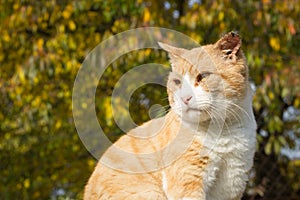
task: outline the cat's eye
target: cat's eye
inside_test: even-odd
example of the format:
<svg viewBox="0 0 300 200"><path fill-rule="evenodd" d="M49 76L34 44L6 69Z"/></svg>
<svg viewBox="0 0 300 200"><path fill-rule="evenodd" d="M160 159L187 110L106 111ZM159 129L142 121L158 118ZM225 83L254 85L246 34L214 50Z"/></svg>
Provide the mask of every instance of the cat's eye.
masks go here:
<svg viewBox="0 0 300 200"><path fill-rule="evenodd" d="M232 50L228 49L230 50L223 50L222 52L226 55L230 55L232 52Z"/></svg>
<svg viewBox="0 0 300 200"><path fill-rule="evenodd" d="M176 85L180 85L181 84L181 80L177 79L173 79L173 81Z"/></svg>
<svg viewBox="0 0 300 200"><path fill-rule="evenodd" d="M226 55L230 55L232 53L231 49L230 51L228 51L227 50Z"/></svg>
<svg viewBox="0 0 300 200"><path fill-rule="evenodd" d="M208 77L211 73L209 72L204 72L199 74L198 74L196 78L196 82L200 82L204 79Z"/></svg>

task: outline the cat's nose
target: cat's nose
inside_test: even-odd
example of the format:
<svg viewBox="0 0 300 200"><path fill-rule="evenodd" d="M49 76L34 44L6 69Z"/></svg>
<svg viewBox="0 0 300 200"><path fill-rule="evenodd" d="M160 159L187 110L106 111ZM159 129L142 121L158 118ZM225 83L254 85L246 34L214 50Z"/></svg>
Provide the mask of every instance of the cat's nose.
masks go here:
<svg viewBox="0 0 300 200"><path fill-rule="evenodd" d="M187 105L192 98L192 96L186 96L188 97L183 97L181 98L183 102Z"/></svg>

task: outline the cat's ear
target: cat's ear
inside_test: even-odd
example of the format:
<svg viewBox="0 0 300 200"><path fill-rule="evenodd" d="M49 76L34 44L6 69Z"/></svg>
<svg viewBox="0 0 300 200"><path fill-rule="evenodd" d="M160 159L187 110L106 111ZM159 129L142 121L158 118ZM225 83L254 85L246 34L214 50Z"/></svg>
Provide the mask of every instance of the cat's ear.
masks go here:
<svg viewBox="0 0 300 200"><path fill-rule="evenodd" d="M223 55L223 56L225 59L229 59L233 61L236 61L239 55L240 50L242 42L240 36L235 32L229 32L229 33L225 35L219 40L215 43L215 47L219 50L220 50Z"/></svg>
<svg viewBox="0 0 300 200"><path fill-rule="evenodd" d="M176 47L160 42L158 42L159 46L164 50L167 51L170 58L171 63L175 62L179 59L183 59L183 54L188 50L181 48Z"/></svg>

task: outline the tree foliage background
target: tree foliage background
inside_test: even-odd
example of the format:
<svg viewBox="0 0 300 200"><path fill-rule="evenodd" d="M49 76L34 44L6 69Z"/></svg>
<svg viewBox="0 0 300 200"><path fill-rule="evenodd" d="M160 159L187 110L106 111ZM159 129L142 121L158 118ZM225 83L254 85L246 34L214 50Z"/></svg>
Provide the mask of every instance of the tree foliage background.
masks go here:
<svg viewBox="0 0 300 200"><path fill-rule="evenodd" d="M222 34L232 30L238 30L243 39L243 46L248 62L252 81L256 86L256 94L254 98L254 111L258 123L257 146L254 169L250 174L251 178L243 199L299 199L300 195L300 29L300 1L259 0L255 1L249 0L214 0L210 1L202 0L99 0L95 1L45 0L38 1L20 0L0 0L0 199L81 199L84 186L94 167L96 162L86 150L78 137L72 117L72 87L78 70L86 55L100 42L113 35L132 28L154 26L169 28L185 33L201 44L205 44L216 41ZM106 71L97 91L96 107L100 123L112 141L117 139L122 133L114 123L109 106L111 93L118 78L128 70L143 63L156 62L168 63L165 52L148 50L143 50L124 56L113 63ZM165 87L149 86L140 89L133 95L130 108L132 117L139 124L149 119L148 112L150 106L157 103L167 105Z"/></svg>

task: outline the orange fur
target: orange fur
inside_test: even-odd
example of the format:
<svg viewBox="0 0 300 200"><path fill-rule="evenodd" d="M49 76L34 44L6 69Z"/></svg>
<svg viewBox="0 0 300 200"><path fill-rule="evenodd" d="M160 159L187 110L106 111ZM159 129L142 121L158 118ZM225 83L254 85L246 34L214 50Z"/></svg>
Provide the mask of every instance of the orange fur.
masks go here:
<svg viewBox="0 0 300 200"><path fill-rule="evenodd" d="M113 145L125 151L137 155L135 161L131 162L126 162L126 158L122 157L118 154L114 153L110 148L104 155L111 163L119 163L119 166L132 165L127 167L133 171L144 171L144 173L131 173L112 168L100 162L97 165L85 188L84 197L85 200L101 200L108 199L112 200L137 199L147 199L151 200L158 199L164 200L171 199L179 200L184 198L205 199L205 189L204 176L206 176L208 165L212 165L213 159L208 155L203 155L199 152L205 148L202 140L196 137L191 139L188 147L182 152L174 152L177 150L161 151L172 143L178 136L181 141L194 136L194 131L185 126L182 126L182 120L172 109L166 116L158 119L154 119L132 130L121 138ZM201 87L205 92L218 93L222 94L227 98L235 99L239 100L244 98L246 94L248 85L248 71L242 51L239 49L240 45L240 41L239 37L230 33L222 38L214 44L190 50L175 48L164 44L164 49L169 50L172 68L167 85L170 105L173 106L175 101L174 94L182 85L174 83L174 79L181 79L184 74L188 73L193 83L199 73L208 72L213 73L199 82L195 83L195 87ZM153 154L152 158L149 162L139 158L140 154ZM177 159L169 163L167 159L177 153L179 155ZM207 126L208 122L199 122L200 126ZM150 169L153 165L157 166L156 170ZM162 183L165 178L167 180L167 184ZM180 148L181 142L175 144ZM225 83L220 86L220 82ZM237 196L241 195L242 190ZM142 135L144 138L138 137Z"/></svg>

